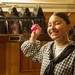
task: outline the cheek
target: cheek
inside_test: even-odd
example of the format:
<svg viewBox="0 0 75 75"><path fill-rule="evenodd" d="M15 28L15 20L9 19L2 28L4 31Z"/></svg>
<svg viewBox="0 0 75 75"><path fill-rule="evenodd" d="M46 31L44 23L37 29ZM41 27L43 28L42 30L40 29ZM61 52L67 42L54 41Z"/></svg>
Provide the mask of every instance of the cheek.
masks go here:
<svg viewBox="0 0 75 75"><path fill-rule="evenodd" d="M60 34L63 35L67 33L68 31L66 27L61 27L58 29Z"/></svg>
<svg viewBox="0 0 75 75"><path fill-rule="evenodd" d="M60 26L55 26L55 30L53 31L59 31L60 34L63 34L67 32L68 30L66 26L64 25L65 26L61 25L58 25ZM50 36L50 31L52 30L49 26L47 29L47 32Z"/></svg>

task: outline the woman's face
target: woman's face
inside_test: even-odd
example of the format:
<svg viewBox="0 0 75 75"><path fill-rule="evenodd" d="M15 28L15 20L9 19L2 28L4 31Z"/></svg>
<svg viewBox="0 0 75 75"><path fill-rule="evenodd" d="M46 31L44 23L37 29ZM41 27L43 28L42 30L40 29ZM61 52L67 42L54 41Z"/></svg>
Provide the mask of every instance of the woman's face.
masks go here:
<svg viewBox="0 0 75 75"><path fill-rule="evenodd" d="M51 16L49 20L47 31L49 36L54 40L62 40L62 42L64 38L67 38L69 30L71 29L71 25L67 25L66 21L62 18L57 16Z"/></svg>

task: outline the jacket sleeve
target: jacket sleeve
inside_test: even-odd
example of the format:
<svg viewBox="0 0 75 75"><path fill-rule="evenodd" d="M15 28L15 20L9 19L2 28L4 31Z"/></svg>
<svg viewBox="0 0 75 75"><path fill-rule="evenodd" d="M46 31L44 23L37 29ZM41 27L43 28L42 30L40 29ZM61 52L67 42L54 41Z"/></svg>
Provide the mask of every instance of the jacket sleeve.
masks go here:
<svg viewBox="0 0 75 75"><path fill-rule="evenodd" d="M21 49L25 56L27 57L31 57L32 59L33 60L37 62L37 61L41 62L42 60L43 55L41 54L43 54L41 50L40 52L40 41L36 40L36 42L34 43L32 43L28 40L26 41L21 45Z"/></svg>

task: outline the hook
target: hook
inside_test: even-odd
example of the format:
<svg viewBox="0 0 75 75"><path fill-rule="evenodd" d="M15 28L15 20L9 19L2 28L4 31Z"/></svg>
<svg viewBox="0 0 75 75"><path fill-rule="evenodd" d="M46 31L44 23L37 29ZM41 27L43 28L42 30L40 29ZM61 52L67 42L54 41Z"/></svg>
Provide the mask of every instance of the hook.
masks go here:
<svg viewBox="0 0 75 75"><path fill-rule="evenodd" d="M72 14L69 12L68 15L69 16Z"/></svg>
<svg viewBox="0 0 75 75"><path fill-rule="evenodd" d="M39 8L40 7L40 3L37 3L37 7Z"/></svg>

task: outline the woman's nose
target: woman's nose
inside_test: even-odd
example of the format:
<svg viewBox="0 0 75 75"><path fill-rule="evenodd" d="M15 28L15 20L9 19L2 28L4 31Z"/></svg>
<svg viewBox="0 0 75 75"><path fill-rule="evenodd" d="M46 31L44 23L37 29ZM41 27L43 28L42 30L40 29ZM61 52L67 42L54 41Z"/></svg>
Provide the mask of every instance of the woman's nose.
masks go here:
<svg viewBox="0 0 75 75"><path fill-rule="evenodd" d="M53 25L52 24L51 29L55 29L55 26Z"/></svg>

